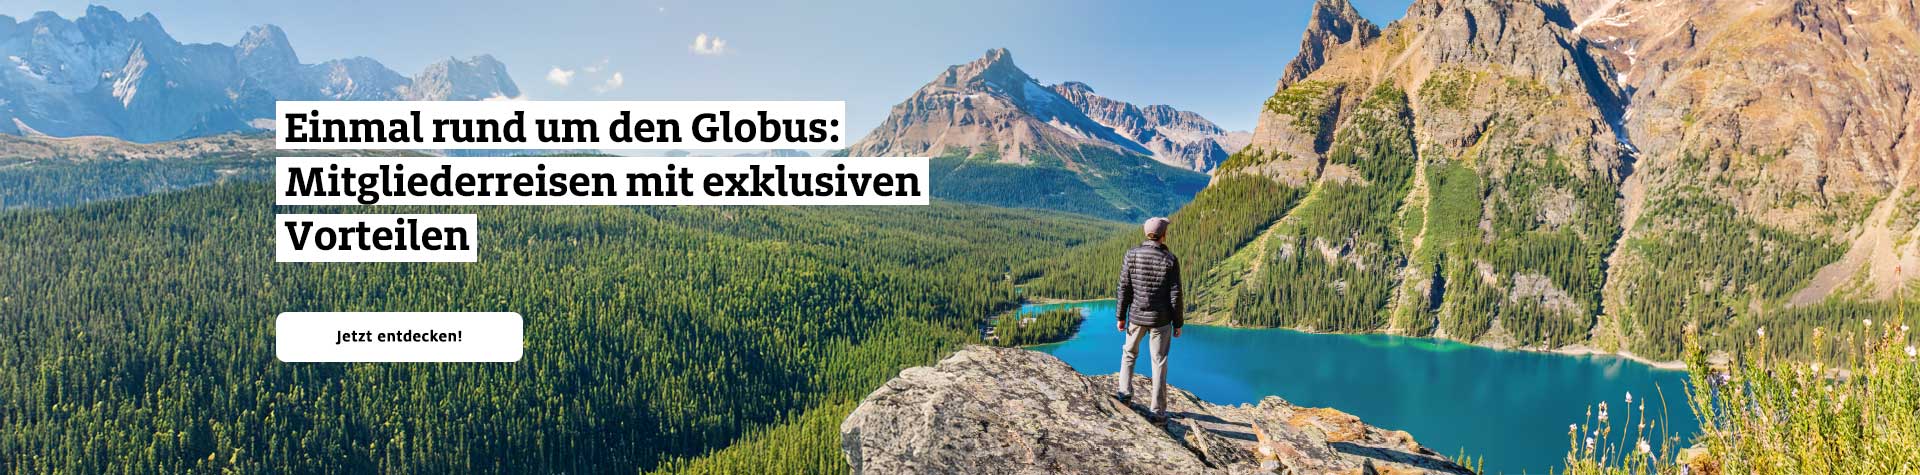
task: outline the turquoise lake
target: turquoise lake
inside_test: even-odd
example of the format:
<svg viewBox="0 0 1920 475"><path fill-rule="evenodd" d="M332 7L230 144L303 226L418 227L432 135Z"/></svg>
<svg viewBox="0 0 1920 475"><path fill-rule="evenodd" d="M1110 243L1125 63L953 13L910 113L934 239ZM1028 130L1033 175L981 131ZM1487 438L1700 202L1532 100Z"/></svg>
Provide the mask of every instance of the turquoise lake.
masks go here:
<svg viewBox="0 0 1920 475"><path fill-rule="evenodd" d="M1589 407L1607 401L1616 432L1629 425L1623 410L1628 391L1658 419L1663 391L1669 420L1685 442L1698 425L1686 405L1687 373L1664 370L1622 358L1489 349L1445 340L1377 335L1328 335L1277 329L1244 329L1188 325L1169 351L1169 383L1217 404L1251 403L1274 394L1296 405L1334 408L1357 416L1374 426L1410 432L1420 443L1450 458L1464 451L1484 461L1487 473L1558 473L1569 446L1568 425L1581 422ZM1026 305L1023 311L1077 306L1087 317L1077 334L1068 341L1031 348L1057 356L1084 374L1110 374L1118 371L1122 335L1115 330L1115 304L1109 300L1066 304ZM1138 373L1151 374L1144 343Z"/></svg>

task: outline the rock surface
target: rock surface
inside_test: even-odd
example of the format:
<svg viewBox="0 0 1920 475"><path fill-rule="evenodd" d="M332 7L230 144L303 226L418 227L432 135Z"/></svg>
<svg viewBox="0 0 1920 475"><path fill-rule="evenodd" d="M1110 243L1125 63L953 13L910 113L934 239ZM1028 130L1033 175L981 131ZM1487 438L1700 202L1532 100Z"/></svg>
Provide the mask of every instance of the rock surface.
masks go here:
<svg viewBox="0 0 1920 475"><path fill-rule="evenodd" d="M1025 350L969 346L933 366L909 368L867 397L841 425L842 448L854 473L1104 473L1200 473L1467 473L1471 471L1419 445L1405 432L1375 428L1334 409L1296 407L1274 396L1255 404L1230 406L1208 403L1181 389L1170 388L1167 407L1172 420L1163 428L1148 421L1140 395L1131 406L1112 398L1112 376L1086 377L1052 356ZM1134 394L1148 395L1148 380L1136 377Z"/></svg>

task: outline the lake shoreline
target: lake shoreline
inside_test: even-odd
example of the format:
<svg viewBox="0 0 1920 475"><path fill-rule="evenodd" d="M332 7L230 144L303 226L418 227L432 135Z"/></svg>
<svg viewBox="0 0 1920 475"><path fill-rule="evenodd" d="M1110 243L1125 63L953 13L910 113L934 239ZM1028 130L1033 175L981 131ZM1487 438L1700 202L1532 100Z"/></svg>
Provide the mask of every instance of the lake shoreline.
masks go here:
<svg viewBox="0 0 1920 475"><path fill-rule="evenodd" d="M1596 356L1610 353L1583 346L1553 349L1501 347L1497 343L1476 345L1441 337L1414 337L1381 332L1316 332L1285 328L1259 328L1208 323L1197 312L1188 314L1189 327L1168 358L1169 382L1210 401L1251 405L1274 395L1304 407L1328 407L1416 435L1440 453L1463 451L1486 456L1488 473L1558 473L1566 463L1566 426L1591 416L1597 400L1618 403L1623 393L1673 406L1692 376L1675 365L1658 365L1628 355ZM1103 299L1075 305L1029 305L1028 312L1079 306L1088 318L1067 342L1023 347L1057 356L1083 374L1104 375L1119 371L1118 348L1124 346L1125 335L1109 330L1117 311L1112 299ZM1662 416L1686 438L1698 424L1690 410ZM1624 422L1615 414L1615 426Z"/></svg>
<svg viewBox="0 0 1920 475"><path fill-rule="evenodd" d="M1611 356L1631 361L1661 370L1678 371L1687 371L1687 366L1684 360L1656 360L1624 350L1610 352L1584 343L1551 348L1534 346L1506 346L1461 340L1448 337L1423 337L1383 332L1329 332L1297 328L1279 327L1261 327L1234 325L1223 316L1213 315L1206 315L1199 318L1189 320L1189 324L1224 328L1245 329L1261 329L1274 328L1313 334L1344 335L1384 335L1411 338L1426 338L1450 341L1472 346L1502 351L1512 351L1557 354L1571 356ZM1078 303L1113 299L1087 299L1085 300L1060 300L1046 303Z"/></svg>

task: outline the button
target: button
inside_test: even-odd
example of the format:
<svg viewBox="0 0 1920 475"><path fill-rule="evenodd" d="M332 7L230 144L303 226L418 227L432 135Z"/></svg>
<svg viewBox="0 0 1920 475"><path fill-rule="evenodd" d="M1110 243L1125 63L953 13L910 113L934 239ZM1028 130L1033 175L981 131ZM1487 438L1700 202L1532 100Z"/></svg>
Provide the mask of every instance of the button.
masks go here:
<svg viewBox="0 0 1920 475"><path fill-rule="evenodd" d="M284 312L277 317L276 352L281 362L516 362L521 358L524 346L523 319L519 314L510 312Z"/></svg>

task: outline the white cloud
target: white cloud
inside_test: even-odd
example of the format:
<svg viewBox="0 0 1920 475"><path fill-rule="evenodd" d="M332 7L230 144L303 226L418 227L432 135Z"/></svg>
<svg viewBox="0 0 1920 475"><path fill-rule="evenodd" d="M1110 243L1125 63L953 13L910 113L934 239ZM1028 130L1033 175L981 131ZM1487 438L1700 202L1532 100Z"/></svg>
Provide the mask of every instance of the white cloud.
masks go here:
<svg viewBox="0 0 1920 475"><path fill-rule="evenodd" d="M722 55L728 52L727 46L727 41L716 36L710 36L704 33L699 33L690 47L692 52L698 55Z"/></svg>
<svg viewBox="0 0 1920 475"><path fill-rule="evenodd" d="M587 73L597 73L603 70L610 62L610 58L603 58L595 64L584 66L580 69Z"/></svg>
<svg viewBox="0 0 1920 475"><path fill-rule="evenodd" d="M577 72L565 69L555 66L547 74L545 78L551 84L561 87L566 87L570 85Z"/></svg>
<svg viewBox="0 0 1920 475"><path fill-rule="evenodd" d="M602 84L595 87L595 91L599 93L609 92L621 88L624 84L624 75L620 72L616 71Z"/></svg>

